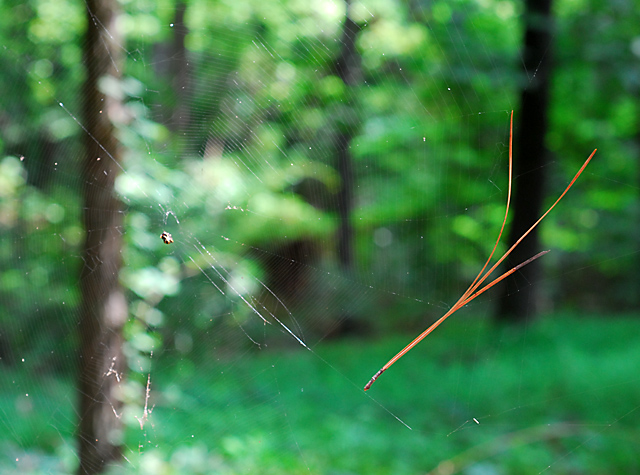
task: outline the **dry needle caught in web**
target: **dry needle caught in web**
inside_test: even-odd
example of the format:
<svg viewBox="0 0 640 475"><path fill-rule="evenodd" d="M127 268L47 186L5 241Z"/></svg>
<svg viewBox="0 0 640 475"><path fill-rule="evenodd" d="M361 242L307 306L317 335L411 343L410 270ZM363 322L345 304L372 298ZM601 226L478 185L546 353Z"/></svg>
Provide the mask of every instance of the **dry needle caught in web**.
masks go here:
<svg viewBox="0 0 640 475"><path fill-rule="evenodd" d="M509 168L508 193L505 213L502 225L493 249L483 267L475 279L454 305L441 317L385 364L369 381L364 387L364 391L368 390L377 379L390 367L414 347L451 315L490 288L521 268L550 251L543 251L507 271L484 286L482 284L531 231L539 224L564 196L582 173L598 149L592 152L561 195L539 219L504 253L496 263L485 272L498 246L507 220L511 196L512 180L512 150L513 128L513 110L511 114L509 149Z"/></svg>

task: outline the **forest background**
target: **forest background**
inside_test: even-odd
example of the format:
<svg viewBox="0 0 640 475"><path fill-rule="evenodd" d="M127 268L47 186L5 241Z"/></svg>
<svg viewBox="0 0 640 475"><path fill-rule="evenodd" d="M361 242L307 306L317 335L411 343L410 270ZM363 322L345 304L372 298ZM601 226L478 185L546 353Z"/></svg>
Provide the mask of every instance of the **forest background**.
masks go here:
<svg viewBox="0 0 640 475"><path fill-rule="evenodd" d="M633 411L640 406L640 386L632 364L639 361L636 317L640 298L638 154L640 150L640 19L637 1L362 1L112 1L35 0L1 5L0 288L1 446L4 468L19 473L96 473L106 470L147 473L416 473L433 469L448 474L473 466L498 474L553 465L561 472L597 473L615 466L628 473L640 471L630 442L638 437ZM498 254L553 202L594 147L600 149L592 164L519 255L507 261L512 266L546 248L553 251L465 309L408 362L380 378L380 394L369 400L359 389L386 360L451 306L474 278L491 251L502 222L507 191L509 113L515 109L514 203ZM472 415L483 413L495 424L489 430ZM503 405L492 400L494 389L504 396ZM424 410L436 407L435 423ZM527 387L534 404L523 404ZM469 435L469 422L483 428Z"/></svg>

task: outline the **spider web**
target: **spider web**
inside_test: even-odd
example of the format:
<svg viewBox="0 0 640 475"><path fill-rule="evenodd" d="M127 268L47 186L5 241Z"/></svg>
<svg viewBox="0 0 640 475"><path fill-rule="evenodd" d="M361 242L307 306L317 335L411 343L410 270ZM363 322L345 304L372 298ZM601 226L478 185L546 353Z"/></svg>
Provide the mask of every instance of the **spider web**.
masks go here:
<svg viewBox="0 0 640 475"><path fill-rule="evenodd" d="M113 473L487 473L605 471L617 439L618 459L632 463L634 429L640 397L633 367L612 369L607 343L590 334L590 322L578 329L550 321L495 333L490 327L494 298L490 292L473 303L385 374L371 391L363 394L362 385L415 334L444 313L471 281L491 249L502 218L507 182L509 112L518 106L521 31L519 6L510 2L396 4L384 1L353 3L350 14L359 27L360 82L349 86L336 75L336 59L344 48L345 5L338 2L237 2L227 3L190 2L179 22L173 4L124 4L126 73L122 82L102 82L103 89L124 101L118 129L124 157L116 188L125 208L122 284L128 289L130 319L125 329L128 373L106 372L121 385L124 410L112 415L121 420L124 460ZM16 229L12 235L13 262L30 283L49 282L53 292L35 296L31 311L57 320L3 318L9 347L25 348L21 338L33 339L32 350L17 355L3 380L0 420L8 437L1 439L7 473L65 473L75 468L76 392L73 379L77 356L73 338L79 316L77 282L82 232L75 210L60 210L68 189L78 188L81 153L75 145L86 132L77 93L42 80L32 87L56 103L52 124L70 137L63 152L51 150L56 161L31 164L29 152L2 161L5 177L51 175L53 201L35 193L24 196L41 213L42 229ZM565 281L596 268L610 270L638 254L637 243L606 249L586 237L582 248L571 237L604 221L617 223L629 217L619 209L589 208L570 194L551 218L544 239L558 244L560 257L548 259L548 276L542 280L556 306L564 305L552 289L573 290ZM341 178L336 156L347 151L353 163L352 258L341 262L336 237L344 223L338 213ZM593 164L578 186L639 191L625 166ZM595 144L548 165L554 176L548 187L558 193ZM591 371L583 375L566 329L591 339L605 357L589 360ZM51 240L67 252L60 266L45 262L21 269L17 261L47 251ZM7 53L13 68L46 76L46 57L23 63L16 46ZM544 386L542 373L567 372L567 381L583 380L579 386ZM599 410L585 421L566 411L566 400ZM638 343L622 323L617 334L620 353ZM541 361L534 352L543 341L553 342L555 359ZM633 404L616 405L616 392L636 393ZM347 147L335 147L338 135L352 131ZM558 154L569 148L551 133ZM629 301L617 300L621 312L633 309ZM184 38L185 49L174 46L174 38ZM537 71L527 71L526 84L534 79ZM596 460L598 446L607 455Z"/></svg>

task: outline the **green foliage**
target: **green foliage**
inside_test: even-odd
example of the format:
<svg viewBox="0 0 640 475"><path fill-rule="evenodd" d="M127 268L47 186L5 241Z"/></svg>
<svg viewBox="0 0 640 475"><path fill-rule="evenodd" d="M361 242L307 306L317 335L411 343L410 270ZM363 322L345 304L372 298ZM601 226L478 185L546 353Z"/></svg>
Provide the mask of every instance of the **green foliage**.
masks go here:
<svg viewBox="0 0 640 475"><path fill-rule="evenodd" d="M173 25L174 1L124 3L121 21L128 53L123 82L102 81L103 90L122 98L126 105L118 130L128 158L117 188L127 207L124 284L131 292L134 328L191 333L233 309L243 322L251 312L211 288L227 286L214 272L215 262L229 271L230 282L253 281L241 293L250 294L268 273L268 253L278 251L284 240L312 240L324 248L319 268L335 270L336 193L340 187L335 158L335 135L349 130L357 184L353 217L358 278L381 287L436 300L453 300L493 246L488 234L499 228L505 194L507 115L525 78L518 72L521 37L520 4L508 2L437 2L422 8L385 1L353 5L352 17L362 28L356 44L362 59L363 84L347 88L334 71L345 8L292 2L269 4L253 0L188 3L184 25ZM632 3L558 3L554 78L548 143L558 160L550 168L549 195L560 189L593 145L602 149L591 167L542 228L544 242L555 251L547 258L550 294L558 305L624 308L635 303L635 260L615 257L637 254L637 244L628 224L638 220L637 187L627 179L636 175L638 108L637 44ZM83 6L75 3L34 0L7 9L3 19L3 123L2 148L6 157L3 190L3 315L26 315L36 331L51 331L43 322L71 315L77 300L73 276L79 267L78 251L82 238L78 219L79 187L76 164L83 136L81 112ZM188 94L181 96L172 83L172 58L161 53L179 32L186 32ZM387 308L395 324L410 324L425 312L373 293L359 311ZM169 115L183 100L192 114L186 130L174 131ZM168 320L184 294L196 295L186 323ZM564 282L561 270L567 265L591 269ZM23 287L52 294L35 305ZM173 233L177 243L167 247L157 238L163 230ZM593 281L608 289L606 300L593 298ZM324 287L320 271L312 276L317 289ZM383 328L390 324L383 317L370 320ZM312 192L299 192L313 182ZM55 331L67 332L65 323Z"/></svg>
<svg viewBox="0 0 640 475"><path fill-rule="evenodd" d="M295 441L309 453L323 446L306 465L371 473L415 473L436 460L445 460L480 442L466 425L449 446L446 434L476 413L495 414L504 409L492 395L498 387L509 401L535 402L518 422L505 421L506 429L487 428L483 439L537 427L545 411L553 421L587 420L572 436L603 444L609 457L607 466L586 451L561 463L561 470L594 473L630 466L630 456L594 427L614 420L622 403L635 408L637 396L607 393L607 383L623 380L632 360L621 353L633 331L595 322L537 328L529 337L533 359L523 358L513 337L505 333L499 361L489 331L474 341L452 328L451 335L467 344L451 351L449 338L431 340L439 355L418 357L394 368L397 380L410 381L414 374L432 374L437 391L406 392L407 384L380 384L379 393L407 418L420 421L422 434L387 436L397 427L336 382L331 369L308 354L280 355L288 370L271 370L264 358L247 358L219 382L200 377L221 370L210 352L254 355L251 335L267 333L251 306L274 308L318 342L347 309L379 333L414 327L458 297L490 251L501 222L506 191L508 111L517 106L517 92L532 81L520 72L521 4L511 1L353 2L352 18L362 27L356 43L362 62L362 83L347 87L335 72L345 5L327 2L236 0L187 2L184 25L173 25L176 1L122 1L125 60L123 81L102 81L102 90L123 100L122 115L116 120L125 158L116 186L125 208L122 284L127 290L130 311L125 346L131 373L125 392L129 445L135 446L148 372L162 360L162 399L153 415L170 431L153 434L160 447L131 455L141 471L166 472L270 473L309 472L299 456L283 449L272 434L281 434L282 413L268 405L246 410L255 423L237 428L232 417L250 396L260 399L274 388L256 387L255 373L273 374L282 387L294 391L305 374L308 400L287 400L288 415L296 426ZM62 0L31 0L0 8L1 123L0 150L0 357L12 370L25 359L29 372L74 372L79 295L77 285L83 236L80 222L82 141L86 139L82 109L84 4ZM639 51L637 7L632 1L559 1L556 6L553 85L547 143L553 154L547 190L553 200L594 146L601 149L588 170L542 227L544 247L554 251L544 258L549 305L581 311L596 308L618 313L638 304L638 201ZM355 264L350 274L338 268L335 236L340 224L335 201L341 185L337 168L335 138L348 132L356 180L353 215ZM545 440L536 446L505 441L504 471L537 470L571 450L578 440L554 447L548 432L519 434ZM349 375L370 374L372 358L381 361L405 341L398 339L364 348L353 343L322 347L317 354L330 360L353 360ZM8 424L43 450L57 450L74 464L69 443L56 442L55 428L66 427L75 415L64 413L50 426L38 430L38 418ZM291 273L292 263L310 270L308 292L287 311L270 301L274 266L280 283ZM312 263L298 263L282 251L293 242L311 243L321 249ZM476 382L467 400L455 404L449 397L460 389L451 374ZM595 369L603 375L596 390L607 406L583 397ZM602 343L588 339L615 331L596 359L585 350ZM179 33L185 33L186 62L171 49ZM3 399L0 407L26 413L24 400ZM630 418L617 425L621 437L636 437ZM557 332L576 338L574 345L549 338ZM548 370L560 360L572 378ZM175 243L166 246L159 237L163 230L172 234ZM182 105L187 112L182 126L174 115ZM203 441L210 432L216 433L216 447ZM180 410L180 418L169 418L171 403ZM238 327L250 338L230 337ZM54 384L39 392L40 404ZM321 391L335 382L330 398Z"/></svg>
<svg viewBox="0 0 640 475"><path fill-rule="evenodd" d="M403 360L380 379L371 395L383 405L367 404L359 386L372 370L372 361L381 361L405 342L406 336L394 336L373 344L351 339L326 345L315 355L303 350L272 353L233 361L209 358L195 370L187 361L166 361L153 381L155 407L148 423L163 429L132 427L127 436L127 464L111 473L172 473L191 474L220 473L344 473L400 474L431 470L448 465L454 468L512 472L537 472L550 465L559 473L626 473L638 470L636 453L625 449L638 435L636 368L640 347L635 329L637 316L626 318L553 316L532 326L524 333L508 327L497 334L489 325L472 320L458 320L438 330L438 335L414 350L420 354ZM45 379L52 401L38 400L41 390L33 387L31 396L36 400L31 417L15 421L14 430L23 437L35 430L39 448L63 454L72 443L67 437L61 440L40 415L74 391L70 382L65 388ZM55 427L69 438L73 425L61 415L56 418ZM38 464L48 464L47 458L33 451L34 473L39 473ZM63 473L72 467L52 466L49 473ZM319 360L339 362L340 373ZM413 426L410 431L382 407ZM12 474L5 456L3 472ZM152 434L153 444L146 442Z"/></svg>
<svg viewBox="0 0 640 475"><path fill-rule="evenodd" d="M75 335L68 330L72 325L72 312L79 302L78 290L75 286L79 264L75 259L60 257L77 254L82 238L82 232L79 226L79 209L69 206L74 195L63 188L47 194L28 184L23 158L8 156L0 160L0 222L3 245L0 252L0 266L2 270L0 291L2 335L0 339L3 347L2 360L7 364L16 364L19 359L27 359L34 363L33 369L58 371L47 342L52 338L59 342L58 352L72 352L75 345ZM34 299L35 294L41 298Z"/></svg>

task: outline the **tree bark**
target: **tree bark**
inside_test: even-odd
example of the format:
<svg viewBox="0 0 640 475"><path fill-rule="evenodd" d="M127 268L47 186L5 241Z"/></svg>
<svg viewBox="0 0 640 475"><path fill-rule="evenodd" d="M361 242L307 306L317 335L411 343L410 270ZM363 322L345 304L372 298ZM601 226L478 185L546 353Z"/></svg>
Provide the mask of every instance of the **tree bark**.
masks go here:
<svg viewBox="0 0 640 475"><path fill-rule="evenodd" d="M357 117L356 106L348 91L345 96L344 106L339 108L340 113L337 122L337 130L334 143L337 157L337 170L340 177L341 185L336 197L336 205L339 221L337 233L337 247L338 261L342 271L349 276L353 271L353 239L354 233L351 221L354 191L354 176L350 145L359 125ZM350 17L351 4L350 0L345 0L346 6L346 13L341 42L342 46L334 67L335 72L343 82L347 90L359 84L362 75L361 68L361 59L356 47L356 41L360 28ZM333 336L341 335L345 333L358 332L358 325L351 309L344 308L339 322L331 332Z"/></svg>
<svg viewBox="0 0 640 475"><path fill-rule="evenodd" d="M355 113L346 113L344 118L340 121L335 142L337 153L337 170L341 179L341 187L337 196L337 206L339 218L338 239L338 255L341 266L347 272L351 271L353 256L352 246L353 236L353 229L350 221L353 202L353 196L354 178L352 161L349 149L351 141L356 132ZM346 12L342 38L342 46L339 58L336 61L335 68L336 72L347 88L354 86L360 81L361 76L360 57L356 48L356 39L360 29L350 16L350 1L346 0ZM353 108L353 104L347 104L348 108Z"/></svg>
<svg viewBox="0 0 640 475"><path fill-rule="evenodd" d="M121 404L119 392L125 362L122 350L122 329L127 317L127 304L118 280L121 263L123 212L114 190L115 180L121 166L119 145L115 137L112 118L121 106L117 99L100 91L99 81L106 76L120 79L122 46L115 22L118 11L117 0L87 0L88 24L85 43L84 58L87 75L83 93L86 152L82 165L83 221L86 233L80 281L82 300L79 327L81 346L79 377L80 408L79 435L79 474L102 473L109 464L121 460Z"/></svg>
<svg viewBox="0 0 640 475"><path fill-rule="evenodd" d="M521 110L519 114L519 125L514 146L514 154L513 161L515 182L512 209L513 220L510 228L509 239L510 246L537 220L542 212L548 151L545 145L545 137L548 126L548 106L551 66L552 19L551 14L552 0L525 0L525 6L524 71L530 81L521 94ZM535 317L540 309L540 290L536 282L541 272L540 261L536 260L505 280L497 312L497 321L518 322ZM509 260L511 264L517 265L540 251L538 227L512 253Z"/></svg>
<svg viewBox="0 0 640 475"><path fill-rule="evenodd" d="M189 79L189 64L187 51L185 41L188 31L188 29L184 21L186 9L186 3L183 1L178 1L175 8L175 13L173 25L174 34L171 46L170 72L172 79L172 85L175 92L176 100L176 104L170 121L168 126L174 131L183 131L189 123L189 107L187 99L190 84Z"/></svg>

